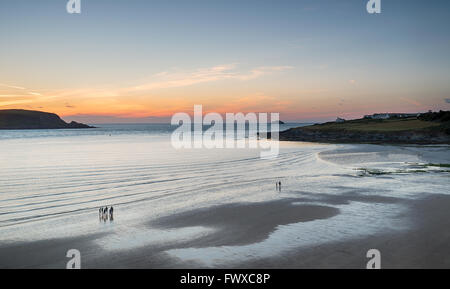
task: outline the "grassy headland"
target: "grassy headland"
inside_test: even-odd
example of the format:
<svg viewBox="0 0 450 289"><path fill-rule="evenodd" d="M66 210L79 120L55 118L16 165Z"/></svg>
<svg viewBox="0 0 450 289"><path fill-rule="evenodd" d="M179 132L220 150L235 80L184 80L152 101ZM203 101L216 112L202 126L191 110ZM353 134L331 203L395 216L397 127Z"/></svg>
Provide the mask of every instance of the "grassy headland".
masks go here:
<svg viewBox="0 0 450 289"><path fill-rule="evenodd" d="M418 117L379 119L373 119L367 118L344 121L345 122L330 122L303 127L293 128L280 133L280 140L321 142L342 143L400 143L423 144L450 144L450 111L441 111L439 112L422 114Z"/></svg>
<svg viewBox="0 0 450 289"><path fill-rule="evenodd" d="M67 123L54 113L50 113L38 111L25 110L17 109L11 109L9 110L0 110L0 130L15 129L68 129L91 128L90 126L73 121L69 123Z"/></svg>

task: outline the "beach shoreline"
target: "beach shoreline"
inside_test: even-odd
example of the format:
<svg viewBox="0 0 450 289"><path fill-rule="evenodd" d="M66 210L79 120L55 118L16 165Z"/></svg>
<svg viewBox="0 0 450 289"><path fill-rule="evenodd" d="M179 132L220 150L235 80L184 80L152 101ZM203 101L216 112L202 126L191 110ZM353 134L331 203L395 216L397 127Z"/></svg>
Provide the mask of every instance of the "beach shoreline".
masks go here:
<svg viewBox="0 0 450 289"><path fill-rule="evenodd" d="M225 231L219 230L209 235L185 241L108 253L95 244L95 240L104 236L99 234L56 240L45 240L4 246L0 246L0 268L64 268L66 262L65 251L71 248L78 248L82 254L83 268L360 268L364 268L368 260L365 255L369 249L377 249L381 252L383 268L448 268L450 264L450 231L444 229L450 226L449 213L447 209L450 205L450 196L438 195L418 200L403 201L393 198L367 198L355 195L330 198L321 201L330 203L330 207L321 207L322 213L317 212L318 206L290 205L293 201L297 203L306 200L276 201L258 205L250 204L240 204L193 211L151 222L148 226L177 227L188 227L199 224L225 228ZM316 218L327 218L336 213L332 208L332 204L351 201L371 202L405 202L408 207L407 214L399 214L398 218L408 219L415 225L410 228L395 232L381 232L367 237L340 241L292 249L283 254L267 258L254 258L249 261L244 259L215 267L205 266L202 262L184 261L168 255L165 251L183 248L198 248L216 246L237 246L261 241L278 226L290 222L306 221ZM249 216L267 211L269 215L274 213L276 218L265 219L271 223L261 228L258 218L247 220L247 224L239 224L233 216L236 210L246 210ZM285 210L290 206L299 210ZM212 218L204 219L205 214Z"/></svg>
<svg viewBox="0 0 450 289"><path fill-rule="evenodd" d="M55 221L61 228L51 226L50 220L31 221L27 226L38 231L42 224L53 234L47 237L40 234L29 239L17 233L0 242L0 268L64 268L69 259L65 255L70 248L81 251L82 268L348 268L364 269L368 259L365 255L369 249L377 249L381 251L382 268L450 268L450 233L447 229L450 224L450 195L435 190L445 188L446 173L434 168L421 169L419 173L415 167L430 163L449 163L448 147L394 146L362 145L320 146L312 145L298 146L294 145L290 154L284 152L272 168L282 165L291 172L291 176L282 178L282 191L276 191L274 182L257 188L252 192L267 191L266 195L242 198L243 192L253 188L242 181L235 189L238 193L233 201L222 202L220 197L212 202L207 199L197 206L185 206L171 212L153 215L139 214L138 205L129 204L129 208L137 213L138 223L132 218L124 219L124 206L114 206L117 217L113 223L98 222L98 212L80 214L80 218L95 217L88 222L92 228L88 229L76 225L77 215L65 221ZM389 172L384 175L359 175L355 168L366 168ZM176 194L167 199L161 198L160 204L174 205ZM188 198L210 197L210 188L203 194L197 192ZM235 170L233 162L228 169L235 174ZM69 234L60 234L59 230L70 230ZM181 194L180 203L189 200ZM228 200L231 195L227 188L225 196ZM227 178L220 185L231 184ZM250 184L259 184L259 178ZM433 184L432 180L438 181L443 184ZM154 207L156 199L149 202ZM251 158L248 164L256 162Z"/></svg>

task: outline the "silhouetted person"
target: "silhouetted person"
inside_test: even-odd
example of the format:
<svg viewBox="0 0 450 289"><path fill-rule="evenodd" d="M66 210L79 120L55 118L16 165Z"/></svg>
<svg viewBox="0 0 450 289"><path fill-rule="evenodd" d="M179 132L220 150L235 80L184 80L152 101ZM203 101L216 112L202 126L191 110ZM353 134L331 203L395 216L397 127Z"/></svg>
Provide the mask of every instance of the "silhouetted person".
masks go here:
<svg viewBox="0 0 450 289"><path fill-rule="evenodd" d="M113 220L113 210L114 210L112 206L111 207L109 210L109 214L110 220Z"/></svg>
<svg viewBox="0 0 450 289"><path fill-rule="evenodd" d="M280 193L281 191L281 181L279 181L278 186Z"/></svg>
<svg viewBox="0 0 450 289"><path fill-rule="evenodd" d="M276 182L276 189L278 192L278 182Z"/></svg>

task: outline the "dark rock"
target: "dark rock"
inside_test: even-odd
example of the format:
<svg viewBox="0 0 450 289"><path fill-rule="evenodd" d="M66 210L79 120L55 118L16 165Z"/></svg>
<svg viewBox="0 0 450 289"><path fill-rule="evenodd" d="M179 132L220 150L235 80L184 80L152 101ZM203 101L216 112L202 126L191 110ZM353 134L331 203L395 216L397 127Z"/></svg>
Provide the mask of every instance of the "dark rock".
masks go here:
<svg viewBox="0 0 450 289"><path fill-rule="evenodd" d="M69 129L90 128L94 128L90 126L80 123L75 122L67 123L61 119L57 114L37 111L14 109L10 110L0 110L0 129Z"/></svg>
<svg viewBox="0 0 450 289"><path fill-rule="evenodd" d="M368 143L381 144L385 143L396 144L450 144L450 137L446 132L431 131L410 131L388 132L360 132L338 131L316 131L309 129L297 128L280 132L279 136L279 140L284 141L303 141L312 142L335 143Z"/></svg>

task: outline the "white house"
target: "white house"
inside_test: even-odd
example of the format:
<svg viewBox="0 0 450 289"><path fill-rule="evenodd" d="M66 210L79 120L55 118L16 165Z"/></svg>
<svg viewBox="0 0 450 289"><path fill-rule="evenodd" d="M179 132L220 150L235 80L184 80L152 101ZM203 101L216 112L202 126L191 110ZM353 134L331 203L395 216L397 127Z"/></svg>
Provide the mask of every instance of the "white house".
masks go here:
<svg viewBox="0 0 450 289"><path fill-rule="evenodd" d="M365 115L364 118L377 119L388 119L394 117L401 118L416 117L420 115L420 113L377 113L375 114L369 115Z"/></svg>

